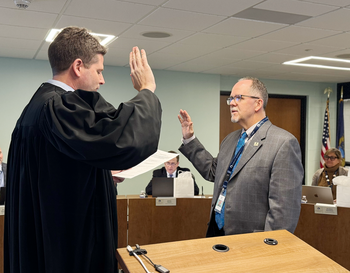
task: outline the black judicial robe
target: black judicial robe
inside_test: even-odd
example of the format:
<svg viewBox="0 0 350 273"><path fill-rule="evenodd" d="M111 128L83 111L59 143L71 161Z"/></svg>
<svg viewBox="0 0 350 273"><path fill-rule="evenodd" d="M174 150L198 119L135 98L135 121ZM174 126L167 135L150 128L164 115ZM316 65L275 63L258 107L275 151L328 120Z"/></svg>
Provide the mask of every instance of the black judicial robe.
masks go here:
<svg viewBox="0 0 350 273"><path fill-rule="evenodd" d="M109 170L124 170L134 166L149 156L157 150L160 133L161 119L161 106L156 96L148 90L143 90L130 101L122 104L116 109L97 92L90 92L79 90L68 92L48 83L43 83L36 92L18 120L12 135L8 159L7 191L5 208L4 273L54 273L117 272L117 264L115 256L117 245L117 214L114 184Z"/></svg>

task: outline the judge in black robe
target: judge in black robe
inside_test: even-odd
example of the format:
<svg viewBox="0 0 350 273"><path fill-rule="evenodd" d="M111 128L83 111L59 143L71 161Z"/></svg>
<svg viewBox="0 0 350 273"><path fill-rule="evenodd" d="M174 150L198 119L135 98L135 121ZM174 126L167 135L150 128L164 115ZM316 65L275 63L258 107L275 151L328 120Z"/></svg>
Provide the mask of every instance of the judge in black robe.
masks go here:
<svg viewBox="0 0 350 273"><path fill-rule="evenodd" d="M124 170L134 166L156 151L159 139L161 122L161 106L156 96L150 90L142 90L131 101L121 104L117 110L103 98L100 93L79 90L68 92L59 87L49 83L43 83L36 92L22 113L13 131L8 158L7 197L5 209L4 263L5 273L34 273L46 272L54 273L117 272L117 264L115 256L117 245L117 215L115 190L110 170Z"/></svg>

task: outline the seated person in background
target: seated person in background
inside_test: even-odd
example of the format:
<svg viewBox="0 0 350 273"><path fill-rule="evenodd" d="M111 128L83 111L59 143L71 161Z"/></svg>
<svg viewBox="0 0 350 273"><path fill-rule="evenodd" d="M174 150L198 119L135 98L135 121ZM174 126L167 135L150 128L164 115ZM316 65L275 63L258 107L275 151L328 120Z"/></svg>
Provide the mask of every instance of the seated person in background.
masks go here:
<svg viewBox="0 0 350 273"><path fill-rule="evenodd" d="M336 185L333 185L333 179L337 176L348 176L348 170L341 166L342 158L341 153L338 149L334 148L330 148L325 152L324 158L325 162L324 167L316 171L312 179L312 186L318 186L331 187L334 201L336 198Z"/></svg>
<svg viewBox="0 0 350 273"><path fill-rule="evenodd" d="M170 160L164 163L165 167L153 171L153 177L165 177L172 178L178 177L178 171L191 171L187 168L183 168L179 167L179 154L177 157ZM148 195L152 195L152 179L147 186L146 188L146 192ZM195 181L195 179L193 175L192 175L194 183L194 195L198 195L199 193L199 189ZM173 153L177 153L173 151L169 151L169 153Z"/></svg>

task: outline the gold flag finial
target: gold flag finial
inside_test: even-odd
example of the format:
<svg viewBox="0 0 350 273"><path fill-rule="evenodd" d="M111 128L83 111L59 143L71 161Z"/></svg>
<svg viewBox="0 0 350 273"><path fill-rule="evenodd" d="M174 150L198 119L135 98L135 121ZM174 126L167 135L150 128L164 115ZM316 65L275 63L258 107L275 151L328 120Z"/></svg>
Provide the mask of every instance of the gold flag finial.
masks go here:
<svg viewBox="0 0 350 273"><path fill-rule="evenodd" d="M324 90L324 94L328 93L328 95L327 95L329 99L329 97L331 92L333 92L333 90L329 87Z"/></svg>

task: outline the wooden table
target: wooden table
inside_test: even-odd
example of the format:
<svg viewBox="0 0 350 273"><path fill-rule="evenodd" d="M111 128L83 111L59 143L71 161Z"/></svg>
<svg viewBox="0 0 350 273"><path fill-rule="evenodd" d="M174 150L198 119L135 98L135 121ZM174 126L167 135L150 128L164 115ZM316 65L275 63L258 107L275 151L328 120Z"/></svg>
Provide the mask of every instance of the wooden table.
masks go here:
<svg viewBox="0 0 350 273"><path fill-rule="evenodd" d="M314 204L302 204L301 211L298 224L294 234L301 239L344 267L350 270L350 236L349 238L350 230L350 208L338 207L337 208L338 215L334 215L314 214Z"/></svg>
<svg viewBox="0 0 350 273"><path fill-rule="evenodd" d="M176 198L176 206L156 206L156 198L149 197L147 198L132 198L128 196L129 202L129 215L128 238L128 244L133 246L136 244L150 244L201 238L205 238L210 211L211 203L212 198L208 197L203 198Z"/></svg>
<svg viewBox="0 0 350 273"><path fill-rule="evenodd" d="M148 251L147 256L156 264L160 264L168 269L172 273L177 273L232 272L257 272L261 273L266 272L304 272L323 272L350 272L307 244L294 235L285 230L264 232L208 238L149 245L142 245L140 246ZM121 248L117 250L117 259L125 273L144 273L145 271L135 257L129 255L125 248ZM227 252L215 252L212 247L216 244L224 244L231 249ZM274 246L268 245L264 243L264 238L272 238L277 240L278 244ZM156 272L150 264L143 256L141 259L150 272Z"/></svg>

